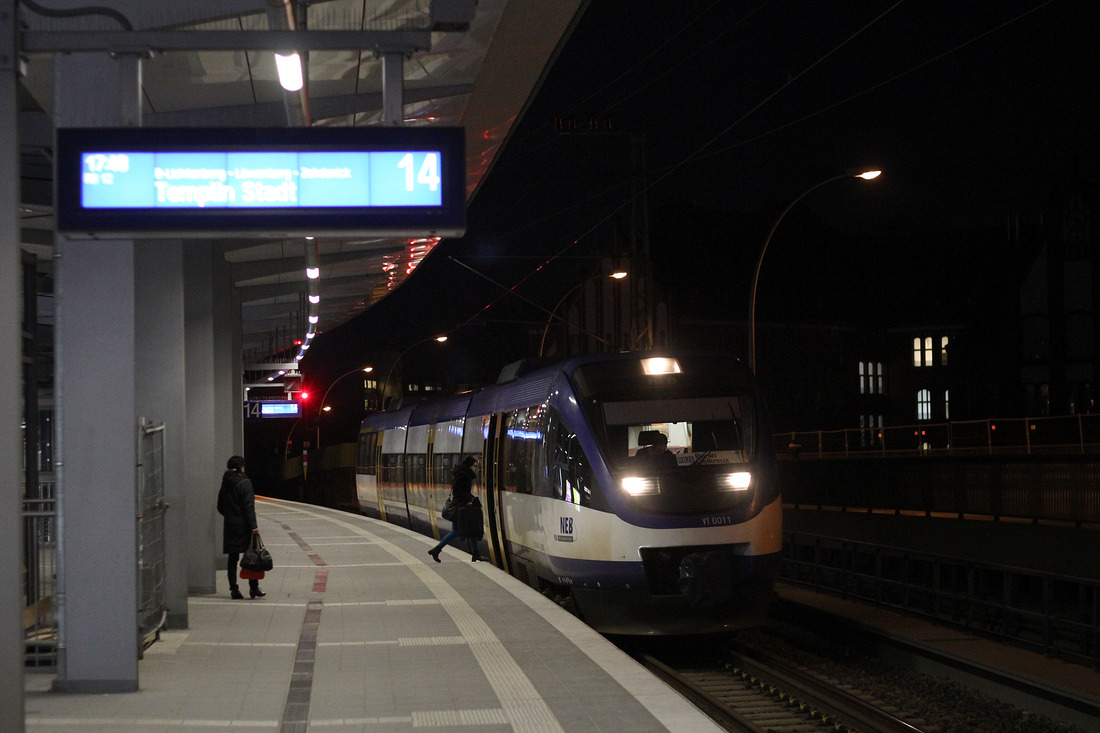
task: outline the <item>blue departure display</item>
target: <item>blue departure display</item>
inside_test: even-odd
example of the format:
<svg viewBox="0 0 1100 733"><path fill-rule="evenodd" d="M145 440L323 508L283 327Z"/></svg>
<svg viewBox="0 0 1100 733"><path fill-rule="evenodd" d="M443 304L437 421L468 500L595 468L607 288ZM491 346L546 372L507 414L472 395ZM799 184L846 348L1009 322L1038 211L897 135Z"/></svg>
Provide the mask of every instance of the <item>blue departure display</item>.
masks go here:
<svg viewBox="0 0 1100 733"><path fill-rule="evenodd" d="M258 208L410 206L441 206L440 151L352 152L188 152L166 153L96 151L82 153L81 204L84 208Z"/></svg>
<svg viewBox="0 0 1100 733"><path fill-rule="evenodd" d="M416 236L460 236L465 231L465 140L462 128L377 128L198 129L194 128L70 128L57 130L58 230L71 238L105 238L129 236L194 238L224 234L247 236L334 234Z"/></svg>

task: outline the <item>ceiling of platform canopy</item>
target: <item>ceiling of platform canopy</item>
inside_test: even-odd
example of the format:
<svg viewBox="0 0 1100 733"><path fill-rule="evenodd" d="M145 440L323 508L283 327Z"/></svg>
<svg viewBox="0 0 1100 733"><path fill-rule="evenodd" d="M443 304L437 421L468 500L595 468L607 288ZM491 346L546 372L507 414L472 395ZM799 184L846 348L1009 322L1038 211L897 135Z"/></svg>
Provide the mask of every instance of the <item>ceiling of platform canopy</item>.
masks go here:
<svg viewBox="0 0 1100 733"><path fill-rule="evenodd" d="M465 128L467 204L477 191L584 6L583 0L311 0L190 0L184 4L144 0L23 0L19 5L23 30L20 39L25 65L19 86L22 202L20 220L24 245L48 263L53 241L53 60L58 53L137 53L141 58L142 127L352 127L386 125L383 87L386 59L400 56L401 102L397 123L409 126L459 126ZM308 332L321 333L357 315L397 287L439 241L435 238L373 236L367 232L360 236L220 240L241 303L244 364L284 361ZM280 85L270 41L264 35L294 33L311 47L302 51L306 81L301 92L286 92ZM310 284L306 266L315 267L320 277ZM321 296L318 304L309 303L311 287Z"/></svg>

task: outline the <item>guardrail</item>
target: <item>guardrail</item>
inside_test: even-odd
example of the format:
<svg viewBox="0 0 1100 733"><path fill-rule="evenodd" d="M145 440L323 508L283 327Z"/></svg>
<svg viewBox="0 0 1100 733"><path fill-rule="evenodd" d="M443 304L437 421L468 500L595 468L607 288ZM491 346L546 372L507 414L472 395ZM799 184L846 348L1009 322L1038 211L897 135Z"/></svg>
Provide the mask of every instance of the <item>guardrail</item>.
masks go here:
<svg viewBox="0 0 1100 733"><path fill-rule="evenodd" d="M56 503L51 482L39 483L39 493L42 498L23 499L24 549L23 608L22 619L25 665L29 667L50 668L57 666L58 635L55 608L57 569Z"/></svg>
<svg viewBox="0 0 1100 733"><path fill-rule="evenodd" d="M1001 454L1100 453L1100 414L1078 414L1065 416L991 419L852 429L778 432L774 434L775 448L779 457L868 457L942 455L992 455Z"/></svg>
<svg viewBox="0 0 1100 733"><path fill-rule="evenodd" d="M860 542L793 533L786 538L780 576L787 582L892 608L1022 646L1064 660L1100 668L1100 616L1096 611L1100 596L1100 580L1059 576L1052 573L990 564L950 556L877 546Z"/></svg>

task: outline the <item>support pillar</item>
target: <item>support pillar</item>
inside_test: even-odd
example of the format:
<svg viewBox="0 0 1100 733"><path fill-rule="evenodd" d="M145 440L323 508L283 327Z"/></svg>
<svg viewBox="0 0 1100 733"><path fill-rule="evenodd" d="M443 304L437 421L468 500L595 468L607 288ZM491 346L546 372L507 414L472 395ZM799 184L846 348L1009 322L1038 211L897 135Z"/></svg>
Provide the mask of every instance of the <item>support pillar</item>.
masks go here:
<svg viewBox="0 0 1100 733"><path fill-rule="evenodd" d="M17 87L18 57L16 53L14 1L0 5L0 169L9 172L0 176L0 376L0 466L7 467L0 479L0 587L6 590L0 594L0 731L24 732L22 594L14 590L22 587L23 554L21 544L22 472L17 469L22 464L20 427L22 398L20 264L20 235L18 215L20 201L19 154L17 127Z"/></svg>
<svg viewBox="0 0 1100 733"><path fill-rule="evenodd" d="M58 439L59 559L57 613L60 639L58 673L53 688L64 692L105 693L137 691L139 643L137 624L137 428L135 396L135 254L132 240L71 242L58 238L56 249L56 392ZM140 60L135 57L88 53L55 56L55 121L58 126L119 126L140 124Z"/></svg>
<svg viewBox="0 0 1100 733"><path fill-rule="evenodd" d="M214 247L208 240L190 241L183 253L185 328L185 354L186 433L184 439L183 485L187 487L191 497L185 508L183 519L188 542L186 555L188 594L209 594L216 591L216 560L222 548L220 526L216 521L216 496L230 447L221 442L217 433L215 376L216 348L215 340Z"/></svg>
<svg viewBox="0 0 1100 733"><path fill-rule="evenodd" d="M183 479L187 456L185 448L186 424L185 376L185 323L183 269L183 253L186 243L178 240L139 241L135 250L135 269L140 275L136 282L136 328L137 338L136 397L137 415L164 426L164 487L167 510L165 514L164 577L169 629L182 629L188 626L187 537L185 519L190 497Z"/></svg>

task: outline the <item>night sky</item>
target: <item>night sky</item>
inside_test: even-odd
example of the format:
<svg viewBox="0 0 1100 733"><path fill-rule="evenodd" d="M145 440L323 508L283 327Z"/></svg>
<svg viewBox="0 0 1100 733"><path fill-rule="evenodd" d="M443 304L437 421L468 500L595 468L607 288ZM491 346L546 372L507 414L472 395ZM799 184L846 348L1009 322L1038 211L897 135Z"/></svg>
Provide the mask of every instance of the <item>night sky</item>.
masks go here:
<svg viewBox="0 0 1100 733"><path fill-rule="evenodd" d="M848 238L914 237L918 233L1003 225L1010 217L1037 220L1050 193L1077 177L1098 181L1098 67L1094 45L1100 29L1100 4L1090 0L909 0L902 2L820 0L669 2L592 2L470 205L466 237L443 242L402 287L358 318L317 339L309 361L342 370L376 348L396 349L463 323L471 342L453 347L447 358L454 363L479 361L471 351L488 353L491 370L522 354L521 322L546 318L529 301L548 306L593 267L587 255L642 202L654 222L670 211L697 208L719 223L729 214L731 248L654 252L654 260L691 270L752 261L759 243L758 225L746 235L731 230L747 217L764 220L814 184L850 169L872 167L886 171L878 182L833 182L809 195L799 206ZM555 119L574 120L574 134L560 134ZM600 122L600 132L587 133L590 119ZM453 256L483 275L454 264Z"/></svg>

